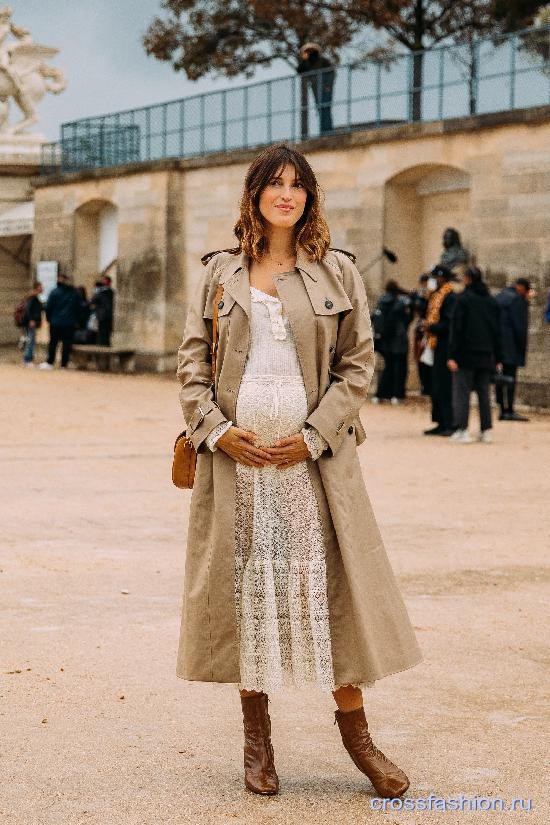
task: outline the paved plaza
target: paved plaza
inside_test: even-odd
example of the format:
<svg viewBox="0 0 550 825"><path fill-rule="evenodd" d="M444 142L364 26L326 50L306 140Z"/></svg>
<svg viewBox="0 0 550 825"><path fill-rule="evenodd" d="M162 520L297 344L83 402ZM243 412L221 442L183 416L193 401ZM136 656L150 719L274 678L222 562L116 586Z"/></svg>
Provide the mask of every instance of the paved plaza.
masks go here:
<svg viewBox="0 0 550 825"><path fill-rule="evenodd" d="M217 825L401 823L547 823L543 690L547 657L545 611L550 483L550 417L533 415L530 424L495 423L494 444L454 445L443 439L421 437L430 420L425 402L413 401L402 407L364 406L368 439L358 452L369 492L425 658L422 665L380 681L365 693L366 711L375 742L411 776L407 799L464 796L532 800L532 812L373 811L370 804L375 792L344 752L334 720L331 696L293 691L272 697L273 743L282 790L277 798L258 798L244 791L242 775L242 716L235 686L184 683L175 676L189 493L174 489L170 481L171 448L181 423L175 378L23 369L14 364L0 366L2 416L0 514L2 534L0 566L0 821L6 825Z"/></svg>

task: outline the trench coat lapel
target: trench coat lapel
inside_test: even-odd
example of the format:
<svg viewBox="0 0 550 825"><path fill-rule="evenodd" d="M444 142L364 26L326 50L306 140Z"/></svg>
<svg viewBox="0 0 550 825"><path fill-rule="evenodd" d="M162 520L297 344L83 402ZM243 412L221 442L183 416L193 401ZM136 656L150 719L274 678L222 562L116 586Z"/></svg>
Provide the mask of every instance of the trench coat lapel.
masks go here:
<svg viewBox="0 0 550 825"><path fill-rule="evenodd" d="M248 318L250 318L251 310L250 289L248 263L248 258L243 252L237 261L233 261L229 267L224 271L220 277L219 282L223 286L225 291L242 307Z"/></svg>

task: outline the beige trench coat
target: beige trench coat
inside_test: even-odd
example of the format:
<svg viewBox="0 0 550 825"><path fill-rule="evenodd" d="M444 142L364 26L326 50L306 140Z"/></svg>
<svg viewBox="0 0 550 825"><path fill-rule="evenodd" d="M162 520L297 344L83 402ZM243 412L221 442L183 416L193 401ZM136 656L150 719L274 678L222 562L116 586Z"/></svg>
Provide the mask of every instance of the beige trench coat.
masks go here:
<svg viewBox="0 0 550 825"><path fill-rule="evenodd" d="M329 252L320 263L311 262L300 250L295 271L274 276L274 283L291 325L307 394L309 423L320 431L330 447L316 462L307 462L321 513L325 542L332 656L336 684L366 683L413 666L423 659L387 557L363 481L356 448L366 438L359 416L374 370L374 354L369 311L363 282L354 264L342 253ZM197 451L197 465L189 518L182 619L176 675L188 680L236 683L240 681L238 636L234 592L235 461L221 450L211 453L203 441L220 422L236 419L236 403L249 345L250 296L247 257L220 252L209 262L199 287L191 299L183 342L178 353L178 377L181 383L180 401L191 438ZM219 307L219 344L216 375L216 404L212 397L210 355L213 303L218 283L224 286L223 300Z"/></svg>

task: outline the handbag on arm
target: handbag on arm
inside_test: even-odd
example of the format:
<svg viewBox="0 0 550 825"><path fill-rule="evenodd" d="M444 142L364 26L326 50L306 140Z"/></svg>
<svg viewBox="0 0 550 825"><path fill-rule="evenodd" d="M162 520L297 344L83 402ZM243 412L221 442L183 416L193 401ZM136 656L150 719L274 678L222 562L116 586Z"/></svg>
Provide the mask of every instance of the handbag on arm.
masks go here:
<svg viewBox="0 0 550 825"><path fill-rule="evenodd" d="M185 430L175 439L172 468L172 480L174 485L181 489L189 489L193 487L195 473L197 454L192 442ZM219 285L215 296L212 325L211 364L212 384L213 388L215 384L218 337L218 305L223 295L223 286Z"/></svg>

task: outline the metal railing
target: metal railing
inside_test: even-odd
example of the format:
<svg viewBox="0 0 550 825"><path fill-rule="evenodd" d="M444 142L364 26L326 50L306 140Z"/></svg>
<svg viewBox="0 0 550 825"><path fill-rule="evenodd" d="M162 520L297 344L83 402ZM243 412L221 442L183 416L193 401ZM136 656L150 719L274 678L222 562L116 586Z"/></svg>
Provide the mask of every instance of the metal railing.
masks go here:
<svg viewBox="0 0 550 825"><path fill-rule="evenodd" d="M550 26L521 31L495 39L477 39L462 45L444 46L421 52L398 55L388 62L368 60L311 73L291 76L234 87L129 110L79 120L62 124L60 141L43 146L43 173L100 168L165 158L185 158L269 144L278 141L297 141L328 134L339 134L391 124L446 119L550 104Z"/></svg>

